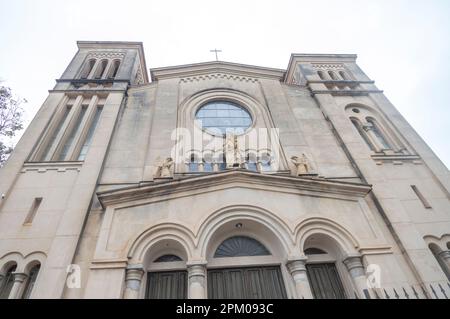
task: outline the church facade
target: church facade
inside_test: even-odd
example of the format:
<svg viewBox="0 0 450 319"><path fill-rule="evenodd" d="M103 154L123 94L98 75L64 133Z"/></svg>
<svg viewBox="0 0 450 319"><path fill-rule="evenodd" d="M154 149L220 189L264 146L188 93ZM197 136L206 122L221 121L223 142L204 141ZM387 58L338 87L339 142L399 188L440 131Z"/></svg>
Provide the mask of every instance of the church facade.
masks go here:
<svg viewBox="0 0 450 319"><path fill-rule="evenodd" d="M142 44L133 42L78 42L79 49L31 123L0 173L0 298L236 298L240 299L289 298L377 298L444 299L450 296L450 174L445 166L357 64L355 55L292 54L286 70L218 61L152 69L148 73Z"/></svg>

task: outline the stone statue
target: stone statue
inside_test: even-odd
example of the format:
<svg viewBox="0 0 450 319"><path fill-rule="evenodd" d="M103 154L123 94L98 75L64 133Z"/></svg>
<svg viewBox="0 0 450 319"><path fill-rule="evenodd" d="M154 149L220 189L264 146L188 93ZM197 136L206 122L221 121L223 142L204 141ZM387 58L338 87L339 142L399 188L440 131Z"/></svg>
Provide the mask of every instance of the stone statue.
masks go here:
<svg viewBox="0 0 450 319"><path fill-rule="evenodd" d="M158 168L159 176L161 178L167 178L172 177L172 173L171 168L173 164L174 163L172 158L168 157L170 158L166 158Z"/></svg>
<svg viewBox="0 0 450 319"><path fill-rule="evenodd" d="M302 156L300 158L296 156L291 157L292 164L293 163L296 167L296 176L306 175L311 174L312 169L309 163L309 161L305 154L302 154Z"/></svg>
<svg viewBox="0 0 450 319"><path fill-rule="evenodd" d="M239 147L237 137L232 134L228 135L228 133L226 137L225 148L225 156L227 168L240 167L242 163L241 164L241 159Z"/></svg>

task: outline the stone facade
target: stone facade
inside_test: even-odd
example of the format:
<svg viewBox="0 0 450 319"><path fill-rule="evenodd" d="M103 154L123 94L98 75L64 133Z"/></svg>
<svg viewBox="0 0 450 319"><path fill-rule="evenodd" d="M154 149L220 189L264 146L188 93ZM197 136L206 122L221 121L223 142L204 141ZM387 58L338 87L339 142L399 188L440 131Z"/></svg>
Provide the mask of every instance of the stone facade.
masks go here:
<svg viewBox="0 0 450 319"><path fill-rule="evenodd" d="M358 66L354 55L318 55L292 54L287 70L283 70L223 62L215 62L151 69L148 77L142 44L125 42L78 42L78 51L28 128L0 174L0 276L4 290L10 279L9 298L23 298L32 280L31 269L40 265L29 298L143 298L147 296L149 274L165 271L186 271L187 298L206 298L209 294L208 271L216 268L278 266L287 298L311 298L316 296L308 266L318 264L334 264L346 298L445 298L450 295L450 175L448 170L382 93ZM209 164L201 160L209 151L214 159L222 150L222 136L212 136L213 148L205 142L177 153L177 131L195 132L195 115L201 105L214 100L230 101L244 107L252 117L251 130L238 137L236 149L242 160L236 165ZM271 255L216 258L215 251L223 241L233 236L248 236L266 246ZM242 142L246 135L261 129L271 130L270 145L247 149ZM264 167L259 157L267 152L278 164ZM155 262L156 258L172 254L180 259L169 262ZM246 161L252 149L256 155L254 171ZM199 160L194 171L190 169L189 162L193 155ZM309 249L321 250L323 254L308 253Z"/></svg>

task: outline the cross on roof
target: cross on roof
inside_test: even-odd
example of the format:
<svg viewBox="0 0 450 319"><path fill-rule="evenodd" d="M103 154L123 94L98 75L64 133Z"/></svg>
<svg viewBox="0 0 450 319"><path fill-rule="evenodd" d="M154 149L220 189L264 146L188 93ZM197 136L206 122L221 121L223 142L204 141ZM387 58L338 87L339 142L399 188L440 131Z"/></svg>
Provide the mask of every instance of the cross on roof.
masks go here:
<svg viewBox="0 0 450 319"><path fill-rule="evenodd" d="M215 50L210 50L210 52L214 52L215 53L216 61L218 61L218 52L222 52L222 50L214 49Z"/></svg>

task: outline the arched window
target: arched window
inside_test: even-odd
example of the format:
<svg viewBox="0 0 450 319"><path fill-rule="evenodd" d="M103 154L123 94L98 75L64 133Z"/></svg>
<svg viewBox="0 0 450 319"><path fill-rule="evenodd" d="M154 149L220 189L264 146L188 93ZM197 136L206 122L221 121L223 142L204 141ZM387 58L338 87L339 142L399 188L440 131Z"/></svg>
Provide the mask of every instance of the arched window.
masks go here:
<svg viewBox="0 0 450 319"><path fill-rule="evenodd" d="M173 262L182 261L182 257L181 259L179 256L171 254L167 254L159 257L154 261L154 263L158 263Z"/></svg>
<svg viewBox="0 0 450 319"><path fill-rule="evenodd" d="M431 243L430 245L429 243L429 248L433 254L440 266L442 270L445 274L447 277L449 281L450 279L450 272L446 264L446 263L440 255L442 252L442 250L435 244Z"/></svg>
<svg viewBox="0 0 450 319"><path fill-rule="evenodd" d="M39 264L31 268L26 285L24 291L23 295L23 299L29 299L33 290L35 284L40 268L40 264Z"/></svg>
<svg viewBox="0 0 450 319"><path fill-rule="evenodd" d="M265 246L258 241L252 238L243 236L236 236L227 239L221 243L214 254L214 258L234 257L255 256L266 256L271 255Z"/></svg>
<svg viewBox="0 0 450 319"><path fill-rule="evenodd" d="M105 71L108 64L108 60L102 60L98 66L94 76L95 79L101 79Z"/></svg>
<svg viewBox="0 0 450 319"><path fill-rule="evenodd" d="M375 120L376 119L370 118L366 118L367 122L371 125L371 128L378 140L381 144L383 148L383 149L387 150L392 148L382 132L382 131Z"/></svg>
<svg viewBox="0 0 450 319"><path fill-rule="evenodd" d="M317 71L317 73L318 75L321 80L326 80L325 77L325 76L323 72L324 71Z"/></svg>
<svg viewBox="0 0 450 319"><path fill-rule="evenodd" d="M85 65L82 72L81 71L80 78L83 79L87 79L92 70L95 65L96 61L95 59L90 59Z"/></svg>
<svg viewBox="0 0 450 319"><path fill-rule="evenodd" d="M349 79L347 75L344 71L339 71L339 73L340 77L344 80L349 80Z"/></svg>
<svg viewBox="0 0 450 319"><path fill-rule="evenodd" d="M108 78L110 79L114 79L116 77L120 64L120 60L114 60L111 68L109 72L109 74Z"/></svg>
<svg viewBox="0 0 450 319"><path fill-rule="evenodd" d="M331 79L337 81L335 80L339 80L335 73L332 71L328 71L328 73Z"/></svg>
<svg viewBox="0 0 450 319"><path fill-rule="evenodd" d="M197 160L195 154L191 154L189 164L189 172L198 172L199 170L199 165Z"/></svg>
<svg viewBox="0 0 450 319"><path fill-rule="evenodd" d="M15 264L11 266L9 266L9 267L4 275L4 276L0 284L0 299L8 299L14 283L14 273L16 269L17 265Z"/></svg>
<svg viewBox="0 0 450 319"><path fill-rule="evenodd" d="M371 150L375 151L375 147L373 145L370 141L364 130L360 121L356 118L352 117L351 120L351 121L357 130L358 132L369 147Z"/></svg>
<svg viewBox="0 0 450 319"><path fill-rule="evenodd" d="M248 170L253 171L258 171L257 164L257 157L256 155L252 153L248 153L246 159L246 165Z"/></svg>

